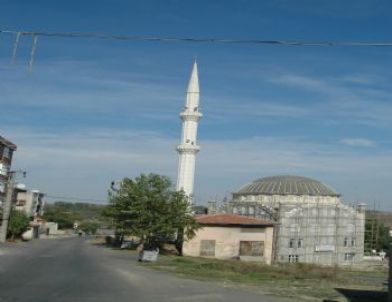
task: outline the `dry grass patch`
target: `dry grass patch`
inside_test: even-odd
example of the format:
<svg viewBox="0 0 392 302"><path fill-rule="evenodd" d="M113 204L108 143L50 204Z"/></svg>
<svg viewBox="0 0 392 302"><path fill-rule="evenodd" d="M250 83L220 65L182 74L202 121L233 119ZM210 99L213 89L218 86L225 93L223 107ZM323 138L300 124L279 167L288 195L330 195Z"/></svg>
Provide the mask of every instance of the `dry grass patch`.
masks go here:
<svg viewBox="0 0 392 302"><path fill-rule="evenodd" d="M174 272L181 275L201 280L209 280L230 282L234 285L248 285L255 286L265 292L288 297L301 297L302 300L317 301L321 301L324 299L338 299L340 295L334 288L354 288L380 291L384 289L382 283L387 277L387 271L383 270L375 272L363 271L333 267L321 267L316 265L306 264L281 264L272 266L253 262L246 262L235 260L223 260L189 257L167 256L160 256L159 261L155 263L142 264L146 266L161 270Z"/></svg>

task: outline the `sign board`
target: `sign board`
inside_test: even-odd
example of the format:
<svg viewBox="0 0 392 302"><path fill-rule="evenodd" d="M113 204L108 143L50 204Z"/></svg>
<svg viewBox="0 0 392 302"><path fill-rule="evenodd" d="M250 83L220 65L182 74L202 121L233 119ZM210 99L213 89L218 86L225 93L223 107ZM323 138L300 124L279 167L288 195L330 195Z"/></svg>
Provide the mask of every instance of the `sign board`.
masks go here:
<svg viewBox="0 0 392 302"><path fill-rule="evenodd" d="M158 257L159 251L157 250L158 251L144 250L141 259L143 261L152 262L156 262Z"/></svg>
<svg viewBox="0 0 392 302"><path fill-rule="evenodd" d="M335 250L335 246L333 245L319 245L315 247L315 251L318 252L334 252Z"/></svg>

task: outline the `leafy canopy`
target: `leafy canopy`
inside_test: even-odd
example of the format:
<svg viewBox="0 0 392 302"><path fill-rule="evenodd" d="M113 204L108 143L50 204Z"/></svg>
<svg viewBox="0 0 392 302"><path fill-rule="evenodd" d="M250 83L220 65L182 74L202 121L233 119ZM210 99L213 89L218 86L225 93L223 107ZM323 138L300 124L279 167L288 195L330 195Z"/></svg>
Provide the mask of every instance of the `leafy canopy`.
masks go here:
<svg viewBox="0 0 392 302"><path fill-rule="evenodd" d="M193 237L198 226L191 214L187 199L183 192L177 192L171 189L171 180L167 177L155 174L142 174L134 179L124 178L121 183L119 189L109 190L109 197L110 205L104 214L112 218L116 228L122 234L134 235L140 238L142 243L148 246L155 246L167 241L189 239Z"/></svg>
<svg viewBox="0 0 392 302"><path fill-rule="evenodd" d="M7 236L13 239L18 238L28 229L30 220L24 212L13 209L12 210L10 216L9 226L8 227Z"/></svg>
<svg viewBox="0 0 392 302"><path fill-rule="evenodd" d="M75 222L87 223L93 221L100 224L105 224L99 220L101 220L101 214L105 207L104 205L85 203L58 202L53 203L45 205L45 211L43 217L46 221L50 221L57 222L60 229L72 229Z"/></svg>

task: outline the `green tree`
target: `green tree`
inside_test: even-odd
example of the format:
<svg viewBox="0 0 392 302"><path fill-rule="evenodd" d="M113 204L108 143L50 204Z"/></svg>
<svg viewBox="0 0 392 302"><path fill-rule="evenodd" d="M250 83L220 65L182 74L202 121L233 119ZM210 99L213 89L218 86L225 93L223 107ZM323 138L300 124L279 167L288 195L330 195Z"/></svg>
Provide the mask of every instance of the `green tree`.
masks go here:
<svg viewBox="0 0 392 302"><path fill-rule="evenodd" d="M28 229L30 220L29 219L25 213L14 209L13 208L10 215L10 219L8 228L7 237L11 238L12 241L16 238L18 238Z"/></svg>
<svg viewBox="0 0 392 302"><path fill-rule="evenodd" d="M159 246L164 242L171 241L176 241L176 246L180 247L183 240L189 239L193 237L198 226L195 220L192 216L190 210L186 197L182 192L177 192L171 189L171 183L169 178L155 174L142 174L134 179L124 178L118 190L109 190L109 197L110 204L105 214L111 218L118 232L127 235L136 235L146 247Z"/></svg>
<svg viewBox="0 0 392 302"><path fill-rule="evenodd" d="M390 238L389 233L389 228L385 226L383 222L379 219L373 213L369 213L365 223L365 252L369 253L373 249L379 251L381 250L388 251L389 249Z"/></svg>
<svg viewBox="0 0 392 302"><path fill-rule="evenodd" d="M45 205L45 211L43 217L46 221L52 221L58 223L60 229L70 229L74 227L74 222L78 222L82 223L86 221L87 222L95 221L101 224L106 224L103 222L101 222L102 214L101 214L105 207L104 205L85 203L58 202L57 202Z"/></svg>
<svg viewBox="0 0 392 302"><path fill-rule="evenodd" d="M79 229L88 234L95 234L97 230L100 226L100 223L96 221L84 221L79 225Z"/></svg>

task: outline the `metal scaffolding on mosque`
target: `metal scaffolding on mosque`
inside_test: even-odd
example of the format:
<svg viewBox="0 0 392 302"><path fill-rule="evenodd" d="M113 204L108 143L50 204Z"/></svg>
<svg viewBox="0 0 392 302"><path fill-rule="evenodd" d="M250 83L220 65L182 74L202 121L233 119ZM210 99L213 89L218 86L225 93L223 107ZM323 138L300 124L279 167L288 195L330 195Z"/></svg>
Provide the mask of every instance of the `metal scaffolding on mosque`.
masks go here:
<svg viewBox="0 0 392 302"><path fill-rule="evenodd" d="M225 38L207 37L203 38L191 37L176 37L154 36L121 35L117 35L96 33L55 32L35 31L22 31L4 30L0 29L0 34L9 34L15 36L11 62L15 63L17 51L21 36L29 36L33 38L33 42L28 65L28 71L32 71L38 41L38 37L59 38L83 38L109 40L135 41L156 42L173 42L196 43L234 44L263 45L292 46L310 46L329 47L333 46L342 47L392 47L392 41L336 41L322 40L318 41L304 40L275 40L253 39L243 39Z"/></svg>

